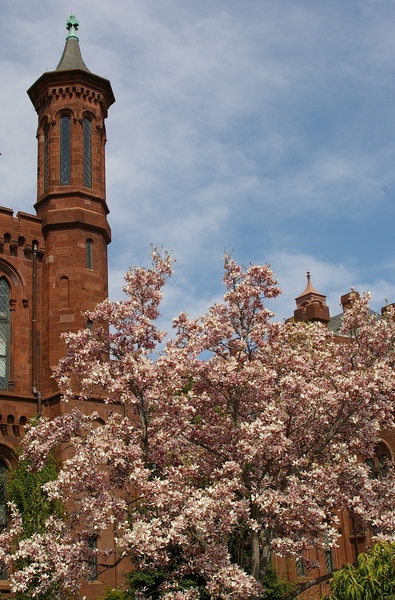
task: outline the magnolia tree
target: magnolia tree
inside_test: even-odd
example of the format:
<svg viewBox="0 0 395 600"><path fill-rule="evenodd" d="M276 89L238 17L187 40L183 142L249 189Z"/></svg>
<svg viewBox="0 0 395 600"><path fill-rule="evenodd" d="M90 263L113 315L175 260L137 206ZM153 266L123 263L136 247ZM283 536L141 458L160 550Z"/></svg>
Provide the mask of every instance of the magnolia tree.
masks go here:
<svg viewBox="0 0 395 600"><path fill-rule="evenodd" d="M164 284L172 271L172 258L153 251L151 269L133 268L126 276L126 299L122 302L103 301L88 317L94 324L93 329L65 335L67 354L58 367L57 378L66 402L79 397L82 407L52 421L43 419L24 436L24 455L38 469L49 455L66 444L73 451L63 463L57 479L44 485L48 495L70 507L62 519L52 516L43 532L21 540L21 521L14 506L10 530L1 536L3 566L9 570L14 591L31 590L32 597L49 589L60 589L57 598L78 594L78 581L87 577L95 555L102 570L123 562L125 571L132 560L135 569L162 569L167 575L159 593L169 599L198 598L198 589L182 585L187 575L199 576L211 598L249 599L259 597L271 553L298 556L311 547L335 544L339 535L337 513L342 509L356 512L363 523L374 525L379 536L392 541L395 527L394 469L389 462L385 480L370 480L368 469L357 458L373 454L381 430L394 426L395 374L395 317L391 308L381 321L369 316L368 297L355 298L343 321L344 343L338 343L322 324L276 323L264 301L281 293L268 266L239 267L230 256L225 256L224 281L226 290L223 303L214 305L205 316L191 321L185 313L174 320L174 336L160 353L153 357L165 334L155 326ZM87 414L82 401L100 397L108 404L108 420L100 425L95 414ZM90 541L109 528L113 533L116 547L93 550ZM249 547L250 561L243 561L243 553L234 550L244 545Z"/></svg>

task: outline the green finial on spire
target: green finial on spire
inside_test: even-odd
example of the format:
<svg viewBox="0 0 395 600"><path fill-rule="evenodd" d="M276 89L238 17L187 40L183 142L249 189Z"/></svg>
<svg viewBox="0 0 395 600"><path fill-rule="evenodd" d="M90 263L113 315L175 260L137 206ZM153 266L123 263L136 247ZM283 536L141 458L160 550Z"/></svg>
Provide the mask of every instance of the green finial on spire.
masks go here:
<svg viewBox="0 0 395 600"><path fill-rule="evenodd" d="M66 24L66 28L69 32L67 38L75 38L78 40L76 33L78 29L79 25L79 21L76 19L74 15L71 15Z"/></svg>
<svg viewBox="0 0 395 600"><path fill-rule="evenodd" d="M60 71L76 69L85 70L83 71L90 72L83 60L79 46L79 39L77 36L77 32L79 25L79 21L72 14L67 21L66 26L68 33L63 53L59 63L55 71Z"/></svg>

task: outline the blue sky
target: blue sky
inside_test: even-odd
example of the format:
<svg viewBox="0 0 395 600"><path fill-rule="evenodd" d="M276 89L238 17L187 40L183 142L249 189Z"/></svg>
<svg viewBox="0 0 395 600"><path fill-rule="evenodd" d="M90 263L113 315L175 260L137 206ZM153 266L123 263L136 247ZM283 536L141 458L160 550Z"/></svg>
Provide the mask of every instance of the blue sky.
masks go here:
<svg viewBox="0 0 395 600"><path fill-rule="evenodd" d="M71 9L80 22L79 37L83 57L90 70L111 80L116 99L107 119L107 194L113 238L109 251L111 298L120 299L123 274L130 265L147 264L151 243L169 249L177 259L175 275L168 287L163 306L163 321L168 330L173 316L184 310L196 317L221 298L223 250L232 251L237 262L270 263L284 292L272 307L280 320L293 314L295 297L305 288L307 268L311 271L313 286L326 295L332 316L340 312L338 299L352 287L372 292L372 307L378 311L387 299L395 302L395 34L395 0L141 0L83 0L70 6L58 0L2 0L0 60L1 77L0 140L0 205L32 213L36 192L36 116L25 90L45 71L55 69L63 50L66 34L65 24Z"/></svg>

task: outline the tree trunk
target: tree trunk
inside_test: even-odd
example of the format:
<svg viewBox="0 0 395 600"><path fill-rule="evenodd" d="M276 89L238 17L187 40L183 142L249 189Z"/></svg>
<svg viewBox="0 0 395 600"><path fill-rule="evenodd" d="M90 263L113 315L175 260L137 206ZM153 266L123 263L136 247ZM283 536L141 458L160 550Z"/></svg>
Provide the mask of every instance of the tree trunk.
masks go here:
<svg viewBox="0 0 395 600"><path fill-rule="evenodd" d="M252 536L251 545L251 574L259 583L263 584L271 556L270 542L267 539L262 548L262 543L260 534L258 532L254 532Z"/></svg>
<svg viewBox="0 0 395 600"><path fill-rule="evenodd" d="M252 536L251 547L251 551L252 555L251 560L251 573L254 578L258 581L260 581L260 553L259 532L254 531Z"/></svg>
<svg viewBox="0 0 395 600"><path fill-rule="evenodd" d="M263 584L271 557L271 553L270 544L268 541L263 547L262 549L260 561L259 572L259 581Z"/></svg>

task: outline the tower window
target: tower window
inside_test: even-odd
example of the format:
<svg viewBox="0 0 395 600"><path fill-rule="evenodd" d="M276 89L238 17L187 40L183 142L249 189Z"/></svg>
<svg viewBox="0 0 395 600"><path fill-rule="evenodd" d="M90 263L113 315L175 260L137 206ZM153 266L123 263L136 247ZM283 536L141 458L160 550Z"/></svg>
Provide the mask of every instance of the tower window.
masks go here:
<svg viewBox="0 0 395 600"><path fill-rule="evenodd" d="M88 118L84 118L83 123L83 183L85 187L92 188L92 121Z"/></svg>
<svg viewBox="0 0 395 600"><path fill-rule="evenodd" d="M50 126L48 122L44 125L44 191L47 192L49 187L49 130Z"/></svg>
<svg viewBox="0 0 395 600"><path fill-rule="evenodd" d="M0 389L7 390L8 380L8 364L9 348L10 326L9 306L10 300L10 288L8 283L3 276L0 280Z"/></svg>
<svg viewBox="0 0 395 600"><path fill-rule="evenodd" d="M70 153L71 131L70 117L67 115L63 115L60 120L60 185L66 185L70 184Z"/></svg>
<svg viewBox="0 0 395 600"><path fill-rule="evenodd" d="M93 270L93 240L91 239L87 239L86 242L86 268L90 270Z"/></svg>

